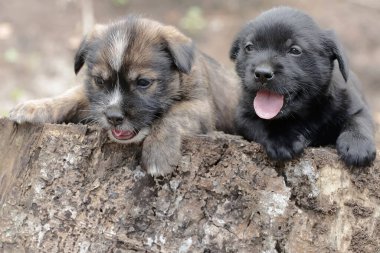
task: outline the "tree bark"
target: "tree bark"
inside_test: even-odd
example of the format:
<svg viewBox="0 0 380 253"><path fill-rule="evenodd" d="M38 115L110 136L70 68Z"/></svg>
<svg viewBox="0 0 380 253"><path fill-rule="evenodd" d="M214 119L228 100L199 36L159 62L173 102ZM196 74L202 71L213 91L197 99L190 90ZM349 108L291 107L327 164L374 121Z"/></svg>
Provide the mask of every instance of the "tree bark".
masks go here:
<svg viewBox="0 0 380 253"><path fill-rule="evenodd" d="M258 252L275 253L380 252L380 173L378 159L370 169L348 169L338 159L335 150L328 148L309 148L301 158L285 163L277 163L269 160L259 145L242 140L238 137L217 133L211 136L201 136L184 140L181 161L177 169L172 175L161 178L151 178L139 165L140 145L125 145L109 142L105 133L98 128L82 125L17 125L6 119L1 119L0 127L0 252L192 252L215 253L226 252L253 253Z"/></svg>

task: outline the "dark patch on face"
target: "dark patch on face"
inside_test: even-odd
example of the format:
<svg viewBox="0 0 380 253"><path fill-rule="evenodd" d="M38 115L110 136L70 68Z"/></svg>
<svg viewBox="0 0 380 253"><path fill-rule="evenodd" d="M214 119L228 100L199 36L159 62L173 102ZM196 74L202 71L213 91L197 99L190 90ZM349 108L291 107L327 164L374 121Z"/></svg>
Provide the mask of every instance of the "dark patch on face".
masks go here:
<svg viewBox="0 0 380 253"><path fill-rule="evenodd" d="M110 26L99 36L86 43L80 50L86 53L78 53L79 61L76 65L76 71L81 64L84 57L88 68L86 85L94 119L101 123L106 121L101 120L104 112L107 108L111 93L118 88L122 97L121 101L117 106L129 123L137 130L151 125L153 121L159 118L181 96L180 87L180 71L188 71L191 66L176 66L185 60L172 58L175 50L180 57L191 54L184 45L184 51L169 48L161 26L156 23L147 23L136 17L130 17L125 20ZM121 50L112 49L117 36L124 38L123 55L119 68L114 70L115 60L120 55L113 55ZM96 79L99 75L103 79L101 84L96 84ZM142 87L139 83L149 83L148 87ZM109 128L108 124L103 124L104 128Z"/></svg>

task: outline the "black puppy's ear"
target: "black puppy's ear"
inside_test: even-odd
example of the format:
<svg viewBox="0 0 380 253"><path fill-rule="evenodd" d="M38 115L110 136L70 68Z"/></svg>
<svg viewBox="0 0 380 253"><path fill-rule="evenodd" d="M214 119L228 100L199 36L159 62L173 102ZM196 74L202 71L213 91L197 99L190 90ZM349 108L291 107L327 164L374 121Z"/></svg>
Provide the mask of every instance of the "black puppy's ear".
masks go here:
<svg viewBox="0 0 380 253"><path fill-rule="evenodd" d="M182 72L188 74L190 73L194 60L195 46L191 39L187 37L175 28L171 26L164 26L164 39L167 45L167 49L171 56L175 65L181 73Z"/></svg>
<svg viewBox="0 0 380 253"><path fill-rule="evenodd" d="M344 51L342 46L338 40L336 36L334 31L325 31L326 40L326 44L329 50L331 51L333 60L337 59L339 66L340 71L345 81L347 81L349 73L349 68L347 59L344 53Z"/></svg>
<svg viewBox="0 0 380 253"><path fill-rule="evenodd" d="M232 44L229 54L231 60L234 61L235 61L238 55L240 48L240 38L238 38L240 37L236 38Z"/></svg>
<svg viewBox="0 0 380 253"><path fill-rule="evenodd" d="M74 68L75 74L79 74L78 73L84 64L88 50L88 42L86 37L85 37L80 44L75 56L74 61Z"/></svg>

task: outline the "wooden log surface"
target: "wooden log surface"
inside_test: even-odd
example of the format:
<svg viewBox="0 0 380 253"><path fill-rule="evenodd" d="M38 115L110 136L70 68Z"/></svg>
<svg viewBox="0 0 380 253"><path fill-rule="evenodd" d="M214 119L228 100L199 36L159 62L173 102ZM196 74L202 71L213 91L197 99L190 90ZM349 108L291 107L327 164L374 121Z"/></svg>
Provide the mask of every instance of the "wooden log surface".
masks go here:
<svg viewBox="0 0 380 253"><path fill-rule="evenodd" d="M200 136L184 140L181 161L176 171L170 177L152 178L139 166L140 146L111 143L101 129L83 125L17 125L6 119L0 119L0 252L199 252L208 253L233 252L246 253L361 252L380 253L380 172L378 159L370 169L349 169L339 161L334 148L309 148L301 158L285 163L276 163L269 160L259 145L242 140L238 137L217 133L211 136Z"/></svg>

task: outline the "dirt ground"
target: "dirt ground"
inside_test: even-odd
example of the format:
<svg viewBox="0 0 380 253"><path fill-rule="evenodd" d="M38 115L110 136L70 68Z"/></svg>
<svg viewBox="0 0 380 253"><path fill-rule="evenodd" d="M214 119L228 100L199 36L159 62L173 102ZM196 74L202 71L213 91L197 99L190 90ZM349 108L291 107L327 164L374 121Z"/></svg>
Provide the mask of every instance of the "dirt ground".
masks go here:
<svg viewBox="0 0 380 253"><path fill-rule="evenodd" d="M234 36L243 24L264 10L277 5L288 5L303 9L316 18L322 27L334 29L340 37L349 57L351 67L359 76L363 83L363 88L376 120L380 123L379 77L378 70L380 63L380 35L378 29L380 25L380 3L376 0L330 0L308 1L296 0L286 1L272 0L268 1L260 0L253 1L237 0L222 1L216 0L162 0L158 1L138 0L112 0L106 1L94 0L34 0L0 0L0 115L7 115L8 111L17 103L26 100L59 94L68 88L81 81L80 75L76 77L73 70L73 57L83 35L93 22L108 22L119 18L126 14L136 13L174 25L193 38L201 49L231 69L232 65L228 57L228 51Z"/></svg>

